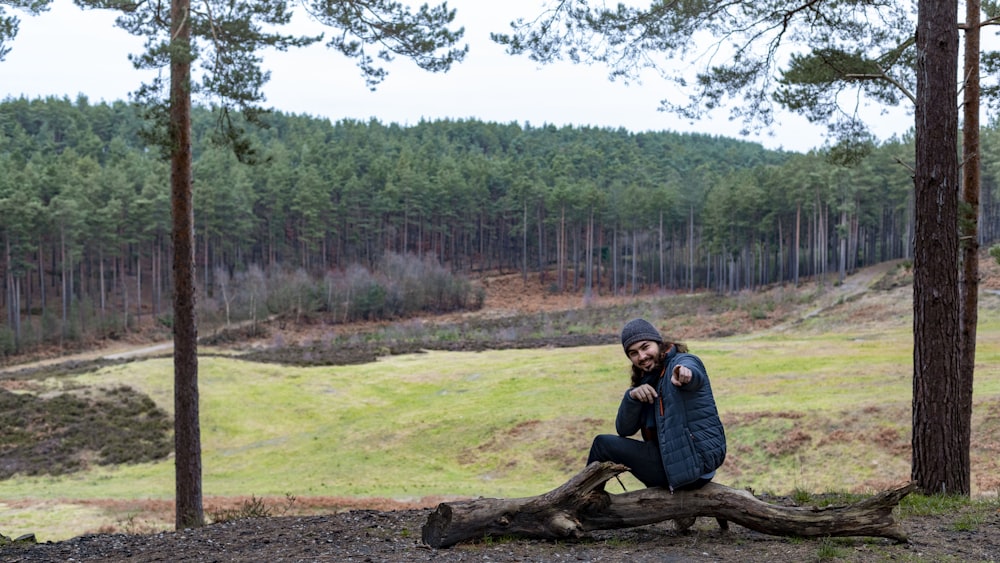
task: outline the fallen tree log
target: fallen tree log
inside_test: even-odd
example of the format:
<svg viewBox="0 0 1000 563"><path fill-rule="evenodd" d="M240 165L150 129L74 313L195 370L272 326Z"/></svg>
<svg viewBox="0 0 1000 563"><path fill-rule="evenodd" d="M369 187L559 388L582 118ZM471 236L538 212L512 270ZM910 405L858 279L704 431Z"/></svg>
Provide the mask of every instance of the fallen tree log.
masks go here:
<svg viewBox="0 0 1000 563"><path fill-rule="evenodd" d="M508 499L483 498L443 503L431 514L422 529L422 540L433 548L444 548L463 541L491 536L510 536L541 539L563 539L579 537L589 531L634 527L668 520L707 516L736 523L749 529L771 535L809 537L854 536L886 537L903 543L908 540L893 518L892 511L902 498L915 489L914 482L849 505L821 507L790 507L770 504L756 498L749 492L711 483L697 490L671 492L664 488L648 488L612 495L604 491L603 485L610 479L627 470L625 466L608 462L594 462L557 489L535 497Z"/></svg>

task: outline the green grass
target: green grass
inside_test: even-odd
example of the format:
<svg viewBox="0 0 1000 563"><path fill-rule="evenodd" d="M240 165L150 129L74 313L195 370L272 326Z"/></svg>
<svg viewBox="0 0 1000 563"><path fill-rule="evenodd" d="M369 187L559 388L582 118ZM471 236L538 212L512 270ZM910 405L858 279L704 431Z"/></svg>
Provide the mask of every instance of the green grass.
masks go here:
<svg viewBox="0 0 1000 563"><path fill-rule="evenodd" d="M412 499L435 496L531 497L558 487L583 466L591 438L599 432L613 432L614 413L628 382L626 361L619 346L477 352L437 352L391 357L366 365L303 368L251 363L227 357L202 357L199 374L204 496L210 497L378 497ZM730 454L716 481L765 493L802 495L827 491L872 492L909 479L912 334L906 330L876 333L774 334L689 342L691 349L705 360L727 428ZM158 462L97 468L61 477L16 477L0 482L0 531L9 537L33 531L41 541L56 540L114 525L123 515L101 515L89 504L74 504L74 499L173 499L173 458ZM990 455L975 455L982 442L995 443L997 411L988 409L1000 401L1000 322L981 324L975 389L973 489L999 469ZM156 359L108 367L94 373L53 378L44 383L53 390L85 386L128 385L149 395L159 406L172 414L172 360ZM629 491L640 486L633 480L623 479ZM903 514L918 514L920 509L903 506Z"/></svg>
<svg viewBox="0 0 1000 563"><path fill-rule="evenodd" d="M913 515L918 516L936 514L958 510L968 505L970 501L967 498L947 495L931 495L914 494L906 496L901 502L899 506L902 515L906 516Z"/></svg>
<svg viewBox="0 0 1000 563"><path fill-rule="evenodd" d="M850 552L844 541L839 541L839 539L829 538L821 541L817 553L817 559L821 561L828 560L836 560L847 556Z"/></svg>
<svg viewBox="0 0 1000 563"><path fill-rule="evenodd" d="M922 516L948 514L958 514L951 525L954 531L974 532L978 530L984 525L988 525L1000 509L1000 500L995 496L986 496L973 499L957 496L912 494L903 498L898 509L899 517Z"/></svg>
<svg viewBox="0 0 1000 563"><path fill-rule="evenodd" d="M0 534L11 538L15 538L27 533L34 533L39 541L55 541L75 536L88 531L96 531L100 526L111 522L109 515L99 507L82 505L71 500L43 500L25 506L10 502L0 502Z"/></svg>

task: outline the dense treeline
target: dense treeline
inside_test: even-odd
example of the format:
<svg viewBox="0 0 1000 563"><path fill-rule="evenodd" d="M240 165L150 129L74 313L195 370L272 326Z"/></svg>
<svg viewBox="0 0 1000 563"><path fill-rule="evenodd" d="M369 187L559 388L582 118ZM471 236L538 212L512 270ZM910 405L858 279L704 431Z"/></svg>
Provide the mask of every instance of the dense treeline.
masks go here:
<svg viewBox="0 0 1000 563"><path fill-rule="evenodd" d="M463 278L468 271L495 270L535 275L552 290L630 293L646 288L733 291L835 271L840 277L859 266L910 255L912 226L912 143L894 140L859 153L834 150L804 154L767 150L757 144L697 134L634 133L623 130L486 123L474 120L422 122L412 126L270 114L267 129L246 128L259 162L248 166L212 143L217 117L203 107L194 111L194 192L202 318L233 321L280 313L326 310L343 319L405 316L416 311L475 306L482 299ZM0 103L0 201L5 322L0 335L2 354L41 342L120 333L146 316L170 324L169 177L158 150L146 144L140 111L127 103L90 104L87 99L21 99ZM997 180L1000 175L1000 132L984 133L984 175L980 232L984 243L1000 237Z"/></svg>

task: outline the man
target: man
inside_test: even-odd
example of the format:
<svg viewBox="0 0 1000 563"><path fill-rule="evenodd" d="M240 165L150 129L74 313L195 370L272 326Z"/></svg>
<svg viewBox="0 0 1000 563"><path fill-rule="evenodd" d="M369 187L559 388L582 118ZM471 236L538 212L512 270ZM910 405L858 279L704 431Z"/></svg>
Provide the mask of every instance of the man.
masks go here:
<svg viewBox="0 0 1000 563"><path fill-rule="evenodd" d="M676 342L666 342L657 330L645 319L634 319L626 324L621 333L622 346L631 363L631 385L622 399L616 419L616 434L597 435L592 444L587 463L609 461L626 465L635 477L648 487L668 487L671 491L697 489L711 481L726 455L726 439L706 370L700 358L687 352L687 345ZM643 441L629 438L637 433L642 435Z"/></svg>

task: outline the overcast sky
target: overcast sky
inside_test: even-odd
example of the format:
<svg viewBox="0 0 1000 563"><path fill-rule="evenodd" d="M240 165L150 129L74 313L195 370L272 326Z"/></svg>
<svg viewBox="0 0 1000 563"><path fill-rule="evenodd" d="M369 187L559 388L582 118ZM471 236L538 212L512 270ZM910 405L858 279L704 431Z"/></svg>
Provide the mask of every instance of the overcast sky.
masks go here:
<svg viewBox="0 0 1000 563"><path fill-rule="evenodd" d="M823 145L824 128L795 115L780 115L780 124L771 132L741 138L739 123L730 122L724 110L711 119L691 123L657 109L662 98L683 101L669 83L656 78L629 85L609 82L605 67L564 64L540 66L523 57L510 56L488 38L491 31L507 31L512 19L540 14L544 0L451 0L447 4L457 10L456 26L465 26L464 41L471 46L465 61L446 73L427 73L403 58L389 66L390 74L374 93L368 90L353 61L320 45L265 56L265 67L272 72L265 105L284 112L339 119L347 118L413 125L421 120L476 118L487 122L545 124L625 128L631 131L675 131L713 134L759 142L770 148L803 151ZM5 61L0 62L0 97L87 96L92 103L125 100L145 79L127 61L127 54L141 52L142 41L115 27L112 12L81 11L68 0L55 0L51 11L38 17L23 15L19 33ZM894 116L880 118L874 129L881 139L904 133L912 127L912 118L899 111ZM323 29L300 27L305 33Z"/></svg>

